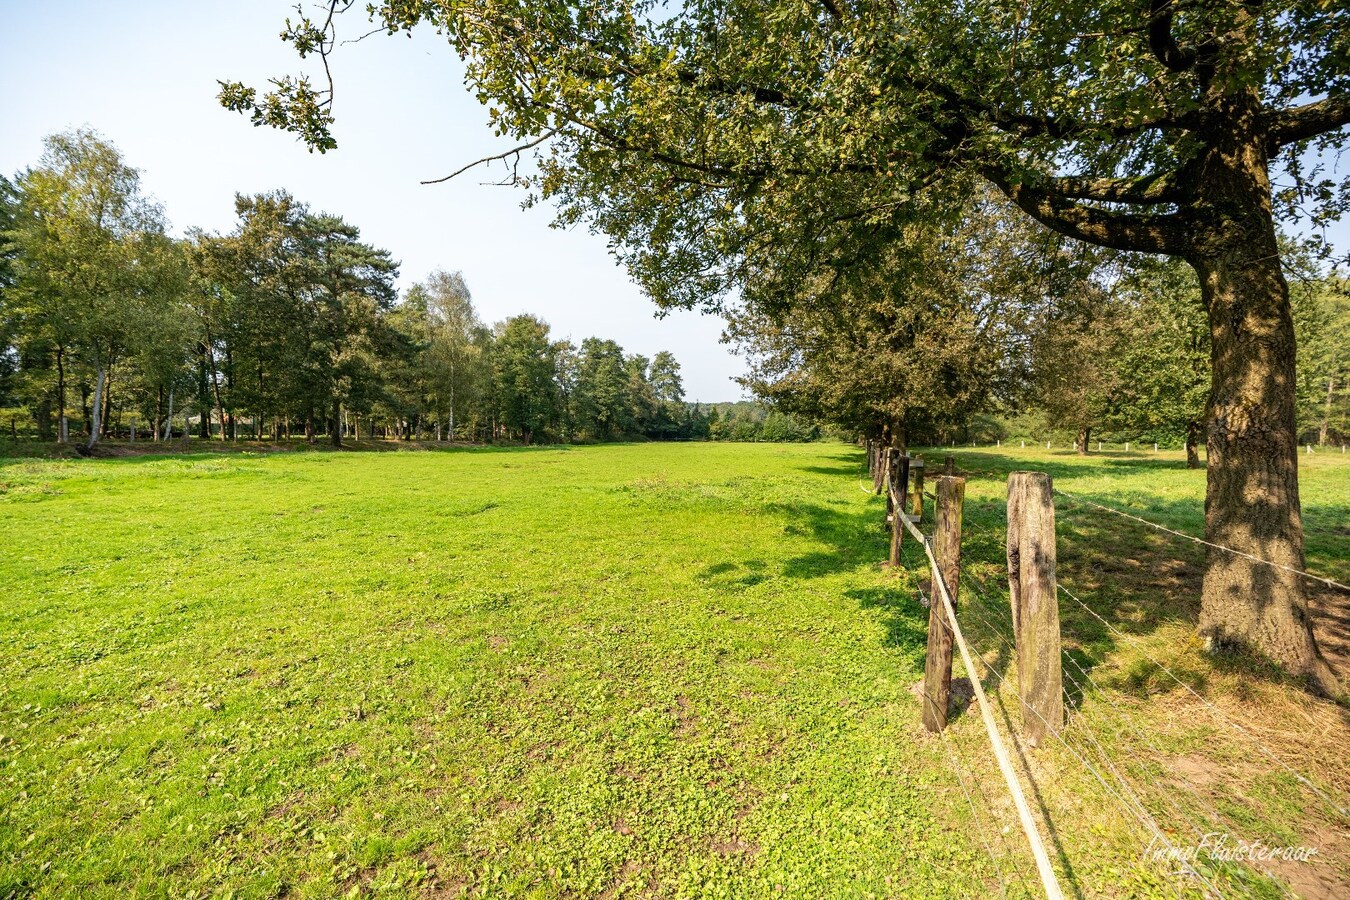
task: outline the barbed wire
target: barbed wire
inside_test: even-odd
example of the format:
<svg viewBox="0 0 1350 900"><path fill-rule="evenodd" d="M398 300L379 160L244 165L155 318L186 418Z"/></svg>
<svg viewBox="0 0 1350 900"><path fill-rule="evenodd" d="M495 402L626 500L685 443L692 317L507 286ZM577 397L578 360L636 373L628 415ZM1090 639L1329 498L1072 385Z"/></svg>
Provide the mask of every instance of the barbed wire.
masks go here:
<svg viewBox="0 0 1350 900"><path fill-rule="evenodd" d="M901 514L897 519L921 544L928 559L936 592L941 598L947 619L947 623L967 669L973 677L972 688L979 703L987 734L1017 810L1021 824L1030 844L1047 897L1058 900L1063 896L1055 873L1011 762L1008 757L978 676L955 614L955 606L944 583L929 539ZM894 492L890 495L895 503Z"/></svg>
<svg viewBox="0 0 1350 900"><path fill-rule="evenodd" d="M1134 796L1123 777L1117 771L1099 742L1095 742L1105 764L1121 787L1119 792L1109 784L1106 776L1063 736L1061 727L1053 725L1013 686L1007 681L1006 676L981 657L979 657L987 672L998 680L999 690L1007 689L1020 701L1022 710L1033 713L1045 725L1047 729L1098 783L1107 794L1118 803L1126 817L1126 821L1136 821L1169 851L1169 857L1178 860L1186 871L1205 885L1214 896L1222 897L1222 893L1197 869L1191 865L1185 854L1179 852L1149 811L1137 799L1127 800L1123 794ZM978 673L971 672L972 677L979 678Z"/></svg>
<svg viewBox="0 0 1350 900"><path fill-rule="evenodd" d="M951 768L956 776L972 814L976 829L995 869L996 876L999 882L1001 896L1007 900L1007 884L1003 876L1003 871L994 852L985 835L985 829L979 817L974 801L962 775L960 762L957 758L954 750L944 731L940 735L944 747L947 751Z"/></svg>
<svg viewBox="0 0 1350 900"><path fill-rule="evenodd" d="M1318 796L1342 817L1350 816L1349 812L1334 799L1304 776L1295 770L1262 744L1256 736L1226 715L1223 711L1201 695L1164 664L1151 656L1143 647L1141 642L1119 630L1089 606L1061 582L1056 586L1117 636L1129 642L1139 650L1143 656L1199 701L1221 721L1250 738L1258 749L1268 758Z"/></svg>
<svg viewBox="0 0 1350 900"><path fill-rule="evenodd" d="M1059 488L1052 488L1054 493L1072 500L1140 523L1155 529L1195 543L1216 549L1259 563L1290 572L1350 593L1350 586L1327 577L1318 575L1286 565L1278 563L1183 532L1171 528L1148 520L1133 514L1066 492Z"/></svg>
<svg viewBox="0 0 1350 900"><path fill-rule="evenodd" d="M1151 811L1144 804L1133 784L1115 768L1109 753L1086 724L1086 717L1080 712L1070 719L1065 731L1078 722L1078 727L1074 733L1086 732L1086 736L1096 748L1101 759L1113 774L1123 793L1129 796L1133 806L1137 808L1136 817L1156 834L1162 831ZM962 573L976 600L964 611L987 627L994 636L1016 657L1016 648L999 627L974 610L980 606L992 614L996 611L975 579L967 574ZM1178 802L1163 791L1162 795L1176 812L1179 818L1203 840L1206 830L1195 823ZM1084 697L1088 693L1082 682L1065 671L1063 675ZM1068 653L1064 654L1090 682L1099 694L1106 694ZM1189 782L1182 776L1183 781L1199 803L1204 803ZM1124 739L1118 730L1112 728L1112 733L1123 743ZM996 675L1001 675L988 662L984 661L987 668ZM1161 751L1145 739L1155 754L1161 756ZM1214 811L1214 822L1222 822L1222 818ZM1124 798L1118 798L1128 809L1131 804L1126 802ZM1108 701L1107 705L1118 709L1117 705ZM1263 868L1264 873L1273 878L1273 874ZM1036 713L1035 707L1027 707L1023 706ZM1142 736L1136 729L1134 734ZM1020 700L1021 695L1014 690ZM1067 741L1061 737L1062 741L1067 745ZM1004 680L1000 676L1000 685Z"/></svg>

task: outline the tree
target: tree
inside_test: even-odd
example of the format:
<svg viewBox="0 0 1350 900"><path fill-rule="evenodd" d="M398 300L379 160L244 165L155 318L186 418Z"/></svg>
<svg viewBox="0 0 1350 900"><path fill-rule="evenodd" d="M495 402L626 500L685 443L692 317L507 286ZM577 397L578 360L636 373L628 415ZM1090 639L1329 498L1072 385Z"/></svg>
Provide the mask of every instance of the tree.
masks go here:
<svg viewBox="0 0 1350 900"><path fill-rule="evenodd" d="M1350 11L1342 4L1213 0L1119 3L1073 0L1042 16L1008 0L981 0L955 7L943 0L828 0L767 6L748 0L691 0L676 11L620 0L476 4L387 0L368 9L390 34L431 23L466 57L469 83L490 108L491 124L522 143L498 159L543 146L538 174L519 177L561 204L561 222L591 221L659 304L716 306L733 289L753 298L822 265L844 265L868 230L911 214L918 196L958 197L975 178L991 182L1030 217L1069 237L1110 248L1180 257L1196 269L1213 336L1206 523L1208 540L1242 552L1211 551L1205 578L1200 631L1212 645L1251 644L1326 691L1341 690L1313 638L1302 579L1303 541L1298 497L1293 327L1275 228L1276 217L1311 197L1321 220L1339 215L1350 200L1350 182L1326 177L1315 152L1343 147L1350 118ZM331 150L332 89L289 77L264 97L240 83L223 84L220 101L261 123L290 128L314 149ZM283 34L303 53L322 56L326 73L337 35L331 14L319 24L303 16ZM1291 187L1273 191L1273 173Z"/></svg>
<svg viewBox="0 0 1350 900"><path fill-rule="evenodd" d="M159 280L164 276L163 213L140 194L139 173L125 163L117 149L88 129L48 136L40 164L20 177L22 203L11 235L17 250L15 291L32 329L42 331L56 352L59 439L66 440L65 417L67 370L72 353L91 368L95 380L86 446L91 449L100 437L107 374L130 345L138 321L137 308L160 291Z"/></svg>
<svg viewBox="0 0 1350 900"><path fill-rule="evenodd" d="M529 444L558 421L559 401L555 376L554 345L549 341L549 325L532 315L518 315L498 324L493 349L493 383L500 420L508 431L519 435L524 443Z"/></svg>
<svg viewBox="0 0 1350 900"><path fill-rule="evenodd" d="M630 383L622 348L615 341L596 338L588 338L582 341L577 360L573 405L576 428L593 439L602 440L612 439L623 432L632 419L630 400Z"/></svg>
<svg viewBox="0 0 1350 900"><path fill-rule="evenodd" d="M1299 338L1298 422L1305 441L1323 446L1337 439L1343 444L1350 433L1350 292L1344 279L1312 277L1301 279L1292 286L1296 330Z"/></svg>
<svg viewBox="0 0 1350 900"><path fill-rule="evenodd" d="M429 327L427 355L427 366L431 374L430 387L433 409L447 416L450 439L454 440L456 412L474 399L481 386L482 369L480 347L475 337L483 327L472 304L471 295L461 273L435 270L421 287L426 292Z"/></svg>
<svg viewBox="0 0 1350 900"><path fill-rule="evenodd" d="M1199 467L1198 451L1210 388L1209 331L1194 272L1177 259L1146 257L1130 260L1115 289L1117 318L1110 325L1115 333L1111 360L1113 391L1107 425L1132 431L1184 435L1188 467Z"/></svg>
<svg viewBox="0 0 1350 900"><path fill-rule="evenodd" d="M231 236L198 238L199 302L205 330L203 353L224 432L233 433L236 406L254 411L255 426L264 413L283 413L304 420L307 439L313 440L324 419L332 445L341 446L344 407L368 409L377 393L376 351L383 341L384 315L393 307L397 265L386 251L361 242L359 228L332 214L314 213L283 191L235 199L240 222Z"/></svg>
<svg viewBox="0 0 1350 900"><path fill-rule="evenodd" d="M904 448L913 436L943 439L997 402L1016 401L1026 377L1027 359L1035 354L1025 338L1029 318L1053 314L1080 290L1094 269L1053 235L1033 232L1021 219L1010 219L1005 204L987 197L973 203L960 218L939 228L917 222L894 232L889 241L870 245L849 268L824 273L771 303L744 304L730 312L728 335L750 356L750 374L741 383L775 406L812 420L830 422ZM820 303L820 279L830 282L831 302Z"/></svg>
<svg viewBox="0 0 1350 900"><path fill-rule="evenodd" d="M650 388L657 405L655 421L651 436L667 440L681 435L685 416L684 392L680 366L673 354L668 351L659 351L652 358L648 373Z"/></svg>

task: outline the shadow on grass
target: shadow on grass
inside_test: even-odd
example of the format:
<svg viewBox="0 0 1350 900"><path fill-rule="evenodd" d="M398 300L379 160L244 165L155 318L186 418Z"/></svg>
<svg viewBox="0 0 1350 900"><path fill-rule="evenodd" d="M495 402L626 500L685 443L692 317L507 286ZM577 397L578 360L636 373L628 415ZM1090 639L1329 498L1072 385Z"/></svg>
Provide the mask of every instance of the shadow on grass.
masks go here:
<svg viewBox="0 0 1350 900"><path fill-rule="evenodd" d="M1123 668L1114 673L1110 687L1141 696L1178 687L1135 643L1166 629L1193 630L1197 622L1206 560L1205 547L1063 496L1056 496L1059 581L1073 596L1061 592L1059 606L1066 657L1063 667L1071 705L1077 706L1091 689L1094 670L1119 650L1129 649ZM1150 490L1147 471L1186 470L1184 461L1154 458L1148 453L1077 456L1069 451L1028 461L972 449L952 453L966 479L1005 482L1009 472L1031 469L1048 473L1071 493L1185 533L1203 534L1203 503ZM1002 659L1011 651L1012 633L1006 578L1006 504L998 499L967 499L962 544L964 579L957 607L969 611L961 623L977 653ZM863 509L844 514L835 509L805 510L805 520L813 536L835 549L797 560L784 574L809 576L875 564L886 555L886 537L880 525L882 502L879 497ZM1313 584L1309 592L1318 638L1324 653L1341 672L1350 671L1350 598ZM1202 694L1210 672L1231 672L1283 683L1289 679L1264 660L1240 652L1206 657L1203 664L1188 664L1169 657L1167 666ZM1350 536L1336 525L1350 520L1350 505L1305 502L1309 541L1318 545L1320 558L1350 560ZM1072 487L1072 482L1096 478L1114 481L1131 477L1129 505L1113 495ZM926 577L924 560L906 540L905 566L912 576ZM841 474L854 477L866 475L862 451L849 451L844 457L854 460ZM912 584L896 589L913 594ZM1194 475L1203 484L1203 470Z"/></svg>

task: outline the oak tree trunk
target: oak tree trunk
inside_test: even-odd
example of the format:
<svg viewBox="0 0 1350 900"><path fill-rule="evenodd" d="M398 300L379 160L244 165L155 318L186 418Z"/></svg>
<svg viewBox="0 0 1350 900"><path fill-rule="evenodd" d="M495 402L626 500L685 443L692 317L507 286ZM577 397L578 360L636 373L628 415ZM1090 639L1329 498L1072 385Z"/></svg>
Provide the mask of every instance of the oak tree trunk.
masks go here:
<svg viewBox="0 0 1350 900"><path fill-rule="evenodd" d="M1192 421L1187 424L1185 443L1187 467L1193 469L1200 468L1200 459L1198 453L1198 447L1204 432L1204 424L1199 421Z"/></svg>
<svg viewBox="0 0 1350 900"><path fill-rule="evenodd" d="M1223 549L1210 548L1203 590L1199 632L1212 647L1245 646L1254 648L1327 694L1340 693L1338 681L1318 650L1307 605L1304 579L1290 570L1304 569L1304 548L1299 493L1296 424L1295 337L1287 284L1282 272L1273 216L1264 137L1258 127L1259 97L1239 98L1230 110L1232 131L1221 137L1201 173L1200 192L1208 202L1209 221L1188 257L1198 275L1210 325L1212 382L1207 427L1206 537L1212 543L1277 565L1268 565Z"/></svg>
<svg viewBox="0 0 1350 900"><path fill-rule="evenodd" d="M1206 500L1206 537L1213 543L1298 571L1304 568L1303 532L1299 497L1297 438L1295 426L1295 341L1287 287L1272 245L1270 254L1246 253L1197 261L1210 322L1213 347L1212 404L1207 433L1208 477ZM1260 650L1294 674L1309 677L1321 690L1336 693L1335 679L1318 650L1309 615L1303 576L1211 547L1205 578L1200 624L1201 634L1215 645L1248 645Z"/></svg>
<svg viewBox="0 0 1350 900"><path fill-rule="evenodd" d="M1089 445L1091 426L1079 429L1075 443L1075 449L1078 454L1085 455L1089 453Z"/></svg>

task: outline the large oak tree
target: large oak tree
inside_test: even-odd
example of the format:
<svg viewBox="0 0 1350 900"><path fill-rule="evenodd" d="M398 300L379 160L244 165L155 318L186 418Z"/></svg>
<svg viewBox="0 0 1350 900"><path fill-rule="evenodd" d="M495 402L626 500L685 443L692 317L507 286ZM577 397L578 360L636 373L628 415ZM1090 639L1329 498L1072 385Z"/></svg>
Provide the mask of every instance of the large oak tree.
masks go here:
<svg viewBox="0 0 1350 900"><path fill-rule="evenodd" d="M690 0L673 8L647 0L384 0L368 8L378 26L394 34L427 23L442 32L466 61L468 82L487 105L494 127L540 153L539 167L507 172L558 204L563 222L587 221L610 238L615 251L658 303L714 307L731 292L755 300L822 270L846 266L857 241L911 214L915 197L959 196L975 178L991 182L1027 214L1061 234L1111 248L1180 257L1196 269L1210 322L1212 363L1206 527L1208 539L1284 568L1215 549L1206 573L1200 629L1214 644L1252 644L1326 690L1339 690L1315 643L1299 575L1304 563L1294 424L1294 334L1276 234L1276 216L1307 200L1323 218L1344 208L1348 182L1326 179L1316 163L1344 143L1350 109L1350 13L1340 0L973 0L955 5L945 0ZM284 77L264 96L238 83L223 85L222 101L263 123L293 129L315 149L332 148L331 85ZM354 4L333 0L325 17L291 21L285 33L303 55L321 56L325 73L336 41L335 16Z"/></svg>

